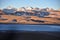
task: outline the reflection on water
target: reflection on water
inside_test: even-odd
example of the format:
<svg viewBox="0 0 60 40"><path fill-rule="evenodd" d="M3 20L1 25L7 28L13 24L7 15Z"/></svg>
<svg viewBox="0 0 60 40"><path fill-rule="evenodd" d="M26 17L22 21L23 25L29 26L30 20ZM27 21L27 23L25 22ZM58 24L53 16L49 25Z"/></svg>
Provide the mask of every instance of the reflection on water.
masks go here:
<svg viewBox="0 0 60 40"><path fill-rule="evenodd" d="M60 31L60 26L50 25L26 25L14 24L0 24L0 30L19 30L32 31Z"/></svg>

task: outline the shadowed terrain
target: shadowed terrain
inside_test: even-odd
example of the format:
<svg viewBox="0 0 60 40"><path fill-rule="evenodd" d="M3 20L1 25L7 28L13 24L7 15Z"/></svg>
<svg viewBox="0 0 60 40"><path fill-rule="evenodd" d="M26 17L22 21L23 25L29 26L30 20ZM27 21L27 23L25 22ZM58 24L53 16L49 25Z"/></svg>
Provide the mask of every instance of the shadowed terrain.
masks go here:
<svg viewBox="0 0 60 40"><path fill-rule="evenodd" d="M42 31L38 32L40 31L31 32L33 31L25 31L13 30L15 31L11 30L9 31L5 30L7 31L0 31L0 40L60 40L60 32L52 32Z"/></svg>

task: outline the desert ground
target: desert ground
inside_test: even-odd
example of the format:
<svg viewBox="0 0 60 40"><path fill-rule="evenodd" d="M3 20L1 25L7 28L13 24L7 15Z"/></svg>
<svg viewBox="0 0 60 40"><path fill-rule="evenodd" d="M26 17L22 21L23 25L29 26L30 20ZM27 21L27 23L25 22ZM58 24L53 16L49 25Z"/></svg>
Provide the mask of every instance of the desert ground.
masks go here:
<svg viewBox="0 0 60 40"><path fill-rule="evenodd" d="M30 17L21 16L9 15L0 15L0 23L13 23L26 24L60 24L60 16L58 17L51 17L47 16L43 18L35 16L28 16Z"/></svg>

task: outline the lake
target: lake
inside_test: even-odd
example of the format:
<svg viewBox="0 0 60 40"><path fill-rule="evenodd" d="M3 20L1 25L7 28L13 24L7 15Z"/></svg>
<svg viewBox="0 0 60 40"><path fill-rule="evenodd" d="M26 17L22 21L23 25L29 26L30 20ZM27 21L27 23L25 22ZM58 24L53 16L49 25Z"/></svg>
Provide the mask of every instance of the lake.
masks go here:
<svg viewBox="0 0 60 40"><path fill-rule="evenodd" d="M27 25L15 24L0 24L0 30L16 30L29 31L60 31L60 26L56 25Z"/></svg>
<svg viewBox="0 0 60 40"><path fill-rule="evenodd" d="M15 24L0 24L0 39L5 40L11 40L9 39L14 40L35 40L39 39L40 40L60 40L60 26L56 25L27 25Z"/></svg>

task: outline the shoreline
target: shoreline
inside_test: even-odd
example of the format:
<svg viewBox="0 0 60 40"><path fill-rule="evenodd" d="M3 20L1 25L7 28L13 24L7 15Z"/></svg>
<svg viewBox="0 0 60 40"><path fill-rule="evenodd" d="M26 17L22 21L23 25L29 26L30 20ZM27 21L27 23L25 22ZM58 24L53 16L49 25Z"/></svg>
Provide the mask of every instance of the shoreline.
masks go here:
<svg viewBox="0 0 60 40"><path fill-rule="evenodd" d="M13 25L11 24L17 25L15 24L22 25L53 25L60 26L60 24L26 24L14 23L0 23L0 25L3 24L8 24Z"/></svg>

